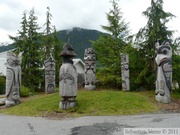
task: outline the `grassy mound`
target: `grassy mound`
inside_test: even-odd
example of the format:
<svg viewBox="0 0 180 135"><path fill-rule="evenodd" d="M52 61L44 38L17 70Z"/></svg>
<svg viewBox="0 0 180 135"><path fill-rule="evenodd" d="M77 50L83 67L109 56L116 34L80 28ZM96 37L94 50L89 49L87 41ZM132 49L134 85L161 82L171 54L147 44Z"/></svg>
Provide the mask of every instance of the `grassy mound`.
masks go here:
<svg viewBox="0 0 180 135"><path fill-rule="evenodd" d="M18 105L1 111L1 113L14 115L33 116L43 116L53 112L60 113L67 113L65 114L71 113L72 115L70 116L84 116L111 115L133 114L148 113L158 111L158 107L148 99L148 97L136 92L111 91L107 90L101 91L88 91L80 90L82 91L78 91L78 95L76 98L78 104L75 108L67 110L61 110L59 109L59 105L60 97L58 93L50 94L44 94L38 95L31 97L26 101L25 101Z"/></svg>

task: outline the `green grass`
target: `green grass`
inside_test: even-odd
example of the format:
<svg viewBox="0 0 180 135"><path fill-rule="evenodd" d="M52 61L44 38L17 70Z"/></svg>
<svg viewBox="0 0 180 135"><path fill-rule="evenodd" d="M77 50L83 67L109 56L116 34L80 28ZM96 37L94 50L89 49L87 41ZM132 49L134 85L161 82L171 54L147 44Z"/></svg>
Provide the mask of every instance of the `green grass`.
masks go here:
<svg viewBox="0 0 180 135"><path fill-rule="evenodd" d="M83 91L78 95L77 100L79 104L74 110L76 110L74 111L80 114L93 115L114 115L129 114L133 114L144 113L153 112L157 110L157 108L153 103L149 102L147 98L140 95L136 93L127 92L117 91Z"/></svg>
<svg viewBox="0 0 180 135"><path fill-rule="evenodd" d="M0 95L0 98L6 98L6 96L4 95Z"/></svg>
<svg viewBox="0 0 180 135"><path fill-rule="evenodd" d="M171 96L173 97L171 98L180 99L180 90L173 90Z"/></svg>
<svg viewBox="0 0 180 135"><path fill-rule="evenodd" d="M33 116L40 116L48 114L52 112L71 114L71 116L85 116L112 115L137 114L144 113L149 113L158 111L158 107L147 98L149 97L143 95L139 92L135 92L113 91L106 90L102 91L88 91L80 90L82 91L78 91L78 95L76 98L78 104L75 108L67 110L61 110L59 109L59 105L60 97L58 93L50 94L37 95L30 98L25 102L23 102L20 104L11 108L6 109L0 112L1 113L14 115Z"/></svg>
<svg viewBox="0 0 180 135"><path fill-rule="evenodd" d="M59 97L56 95L58 95L57 93L55 94L47 95L49 94L38 95L31 97L26 102L22 102L22 103L18 105L7 109L3 111L2 112L2 113L15 115L32 116L40 116L44 114L44 113L48 113L52 111L53 109L58 108L58 103Z"/></svg>

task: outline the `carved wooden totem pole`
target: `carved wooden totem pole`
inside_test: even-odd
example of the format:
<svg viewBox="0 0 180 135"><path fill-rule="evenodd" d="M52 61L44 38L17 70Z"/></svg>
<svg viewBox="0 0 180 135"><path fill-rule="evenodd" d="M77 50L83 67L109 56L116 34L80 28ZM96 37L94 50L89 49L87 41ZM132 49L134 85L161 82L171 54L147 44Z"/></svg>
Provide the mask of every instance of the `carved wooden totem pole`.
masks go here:
<svg viewBox="0 0 180 135"><path fill-rule="evenodd" d="M158 42L155 45L157 53L157 55L155 59L157 64L157 72L156 89L156 97L155 97L158 102L166 103L170 103L171 101L170 95L172 90L172 50L170 44L167 42L165 42L161 45L160 46Z"/></svg>
<svg viewBox="0 0 180 135"><path fill-rule="evenodd" d="M46 59L44 63L45 65L45 92L48 93L53 93L55 90L55 62L51 54L50 57Z"/></svg>
<svg viewBox="0 0 180 135"><path fill-rule="evenodd" d="M92 48L89 48L85 49L84 57L85 67L85 89L92 90L96 88L96 58L94 50Z"/></svg>
<svg viewBox="0 0 180 135"><path fill-rule="evenodd" d="M55 90L55 64L54 60L45 60L45 92L48 93L53 93Z"/></svg>
<svg viewBox="0 0 180 135"><path fill-rule="evenodd" d="M126 54L121 54L121 67L122 81L122 89L125 90L130 90L130 86L129 75L129 56Z"/></svg>
<svg viewBox="0 0 180 135"><path fill-rule="evenodd" d="M7 60L6 67L7 65L6 76L6 101L5 103L7 107L15 106L16 105L20 103L20 97L21 81L21 68L20 63L21 65L21 58L22 60L21 56L17 56L12 52L8 52L7 55Z"/></svg>
<svg viewBox="0 0 180 135"><path fill-rule="evenodd" d="M62 97L62 101L61 99L59 106L61 109L67 109L75 107L77 103L76 103L75 99L77 95L77 76L76 69L73 65L72 57L76 56L76 55L73 49L69 43L69 40L63 47L63 49L61 53L60 54L61 57L63 57L63 63L61 67L60 68L59 82L60 90L60 96Z"/></svg>

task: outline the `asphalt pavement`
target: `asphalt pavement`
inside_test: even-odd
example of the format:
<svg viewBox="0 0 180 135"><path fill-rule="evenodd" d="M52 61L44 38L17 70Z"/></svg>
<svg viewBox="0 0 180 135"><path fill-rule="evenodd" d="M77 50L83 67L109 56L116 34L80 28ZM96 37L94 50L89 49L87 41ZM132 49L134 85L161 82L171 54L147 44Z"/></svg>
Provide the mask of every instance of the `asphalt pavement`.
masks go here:
<svg viewBox="0 0 180 135"><path fill-rule="evenodd" d="M60 120L55 120L39 117L34 117L16 116L0 114L0 135L123 135L124 129L127 128L133 129L140 128L180 128L180 114L176 113L173 113L169 114L155 114L135 115L113 116L90 116L75 118L68 118ZM128 135L132 135L130 132ZM178 133L178 135L180 135L180 133Z"/></svg>

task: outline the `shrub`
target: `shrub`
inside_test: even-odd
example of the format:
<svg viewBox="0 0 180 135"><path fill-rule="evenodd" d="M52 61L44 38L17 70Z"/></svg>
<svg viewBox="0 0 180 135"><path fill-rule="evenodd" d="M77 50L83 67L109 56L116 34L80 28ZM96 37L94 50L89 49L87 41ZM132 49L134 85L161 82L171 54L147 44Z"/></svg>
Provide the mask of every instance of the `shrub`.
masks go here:
<svg viewBox="0 0 180 135"><path fill-rule="evenodd" d="M5 85L6 81L5 77L0 75L0 94L5 94Z"/></svg>
<svg viewBox="0 0 180 135"><path fill-rule="evenodd" d="M113 75L115 74L110 73L106 70L102 70L98 72L97 71L96 77L98 81L97 87L102 88L111 88L120 89L122 88L121 79L121 78L119 74Z"/></svg>
<svg viewBox="0 0 180 135"><path fill-rule="evenodd" d="M30 89L28 87L22 86L21 89L21 93L20 91L21 97L28 97L30 94Z"/></svg>
<svg viewBox="0 0 180 135"><path fill-rule="evenodd" d="M55 90L55 92L59 92L59 87L56 87Z"/></svg>

